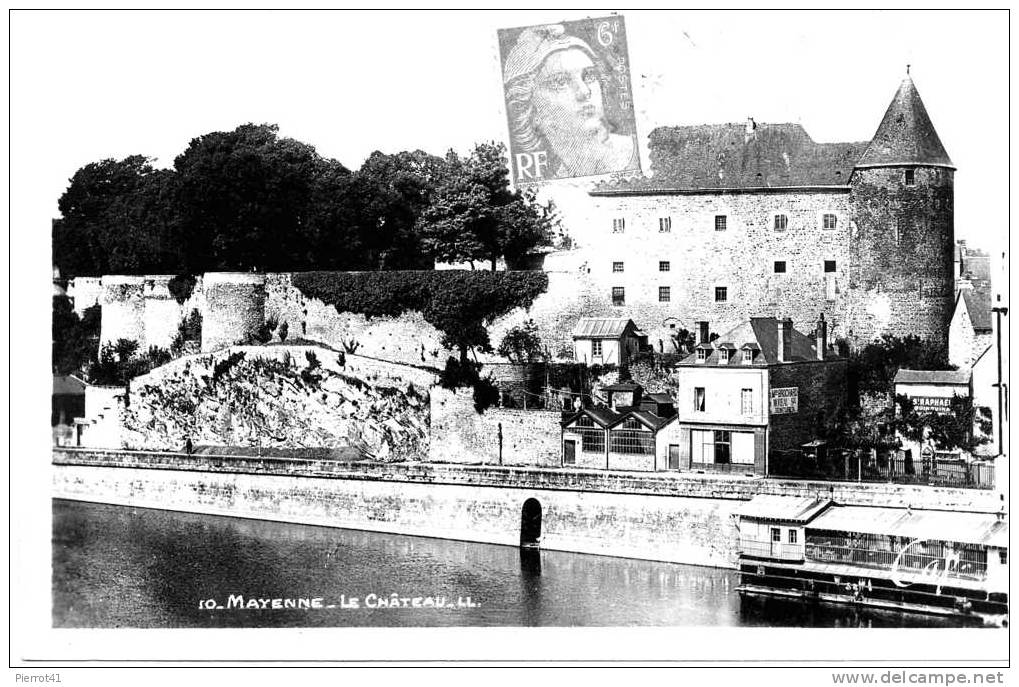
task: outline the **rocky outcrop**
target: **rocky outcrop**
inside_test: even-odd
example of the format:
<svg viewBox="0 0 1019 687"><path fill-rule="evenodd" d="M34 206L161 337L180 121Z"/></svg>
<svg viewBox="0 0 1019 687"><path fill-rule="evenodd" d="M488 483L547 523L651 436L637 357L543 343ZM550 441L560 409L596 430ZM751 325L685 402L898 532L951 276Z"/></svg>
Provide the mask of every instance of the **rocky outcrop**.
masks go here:
<svg viewBox="0 0 1019 687"><path fill-rule="evenodd" d="M353 448L366 457L377 460L414 460L428 455L428 386L422 384L422 371L410 368L404 378L390 369L384 374L367 374L364 360L348 365L347 356L324 347L308 346L229 347L217 352L179 360L133 380L120 408L123 447L138 449L180 449L188 437L195 446L203 444L230 446Z"/></svg>

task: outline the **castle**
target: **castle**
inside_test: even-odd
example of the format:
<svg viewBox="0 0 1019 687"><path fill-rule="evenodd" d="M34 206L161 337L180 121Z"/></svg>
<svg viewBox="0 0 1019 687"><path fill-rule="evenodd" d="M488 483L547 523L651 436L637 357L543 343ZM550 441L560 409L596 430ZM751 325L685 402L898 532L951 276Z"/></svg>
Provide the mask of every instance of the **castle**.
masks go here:
<svg viewBox="0 0 1019 687"><path fill-rule="evenodd" d="M600 184L590 191L588 215L574 231L584 237L588 271L606 311L637 321L655 346L668 346L671 333L706 320L717 333L751 317L781 317L807 324L826 312L833 337L858 346L884 334L920 336L946 343L953 305L953 165L934 128L914 84L907 73L870 142L816 143L799 124L727 124L657 128L649 137L652 176Z"/></svg>

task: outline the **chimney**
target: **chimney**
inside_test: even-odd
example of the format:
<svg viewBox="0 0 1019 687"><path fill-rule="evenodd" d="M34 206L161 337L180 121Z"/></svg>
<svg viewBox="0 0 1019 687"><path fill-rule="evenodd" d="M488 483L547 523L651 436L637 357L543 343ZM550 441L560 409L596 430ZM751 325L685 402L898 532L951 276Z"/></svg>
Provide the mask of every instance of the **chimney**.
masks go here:
<svg viewBox="0 0 1019 687"><path fill-rule="evenodd" d="M776 350L778 362L782 363L788 361L790 352L790 346L792 335L792 320L787 318L777 320L777 350Z"/></svg>
<svg viewBox="0 0 1019 687"><path fill-rule="evenodd" d="M697 331L697 344L709 343L709 321L699 321L695 323Z"/></svg>
<svg viewBox="0 0 1019 687"><path fill-rule="evenodd" d="M965 290L973 290L972 276L972 272L967 272L956 279L956 291Z"/></svg>
<svg viewBox="0 0 1019 687"><path fill-rule="evenodd" d="M817 360L824 361L828 343L828 335L827 324L823 312L821 312L817 324L815 334L816 338Z"/></svg>

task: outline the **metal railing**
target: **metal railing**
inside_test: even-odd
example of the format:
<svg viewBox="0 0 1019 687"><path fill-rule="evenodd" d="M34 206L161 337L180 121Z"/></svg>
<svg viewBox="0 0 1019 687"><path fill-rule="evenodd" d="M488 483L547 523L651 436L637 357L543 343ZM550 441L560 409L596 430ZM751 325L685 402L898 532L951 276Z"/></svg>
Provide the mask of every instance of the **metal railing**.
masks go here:
<svg viewBox="0 0 1019 687"><path fill-rule="evenodd" d="M936 454L931 457L914 459L901 452L874 453L865 451L830 450L822 457L807 455L798 450L770 452L768 476L792 479L813 479L831 481L883 482L984 489L993 489L995 484L994 465L989 462L970 460L950 454Z"/></svg>

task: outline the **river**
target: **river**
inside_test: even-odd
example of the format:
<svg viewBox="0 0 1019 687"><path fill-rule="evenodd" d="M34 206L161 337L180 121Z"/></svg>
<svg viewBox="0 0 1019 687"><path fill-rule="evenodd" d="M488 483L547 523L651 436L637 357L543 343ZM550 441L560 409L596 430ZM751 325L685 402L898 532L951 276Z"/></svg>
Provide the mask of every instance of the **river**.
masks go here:
<svg viewBox="0 0 1019 687"><path fill-rule="evenodd" d="M427 538L61 500L53 500L53 627L160 627L523 626L788 626L811 627L957 627L958 621L916 615L801 604L787 601L739 598L736 572L712 568Z"/></svg>

